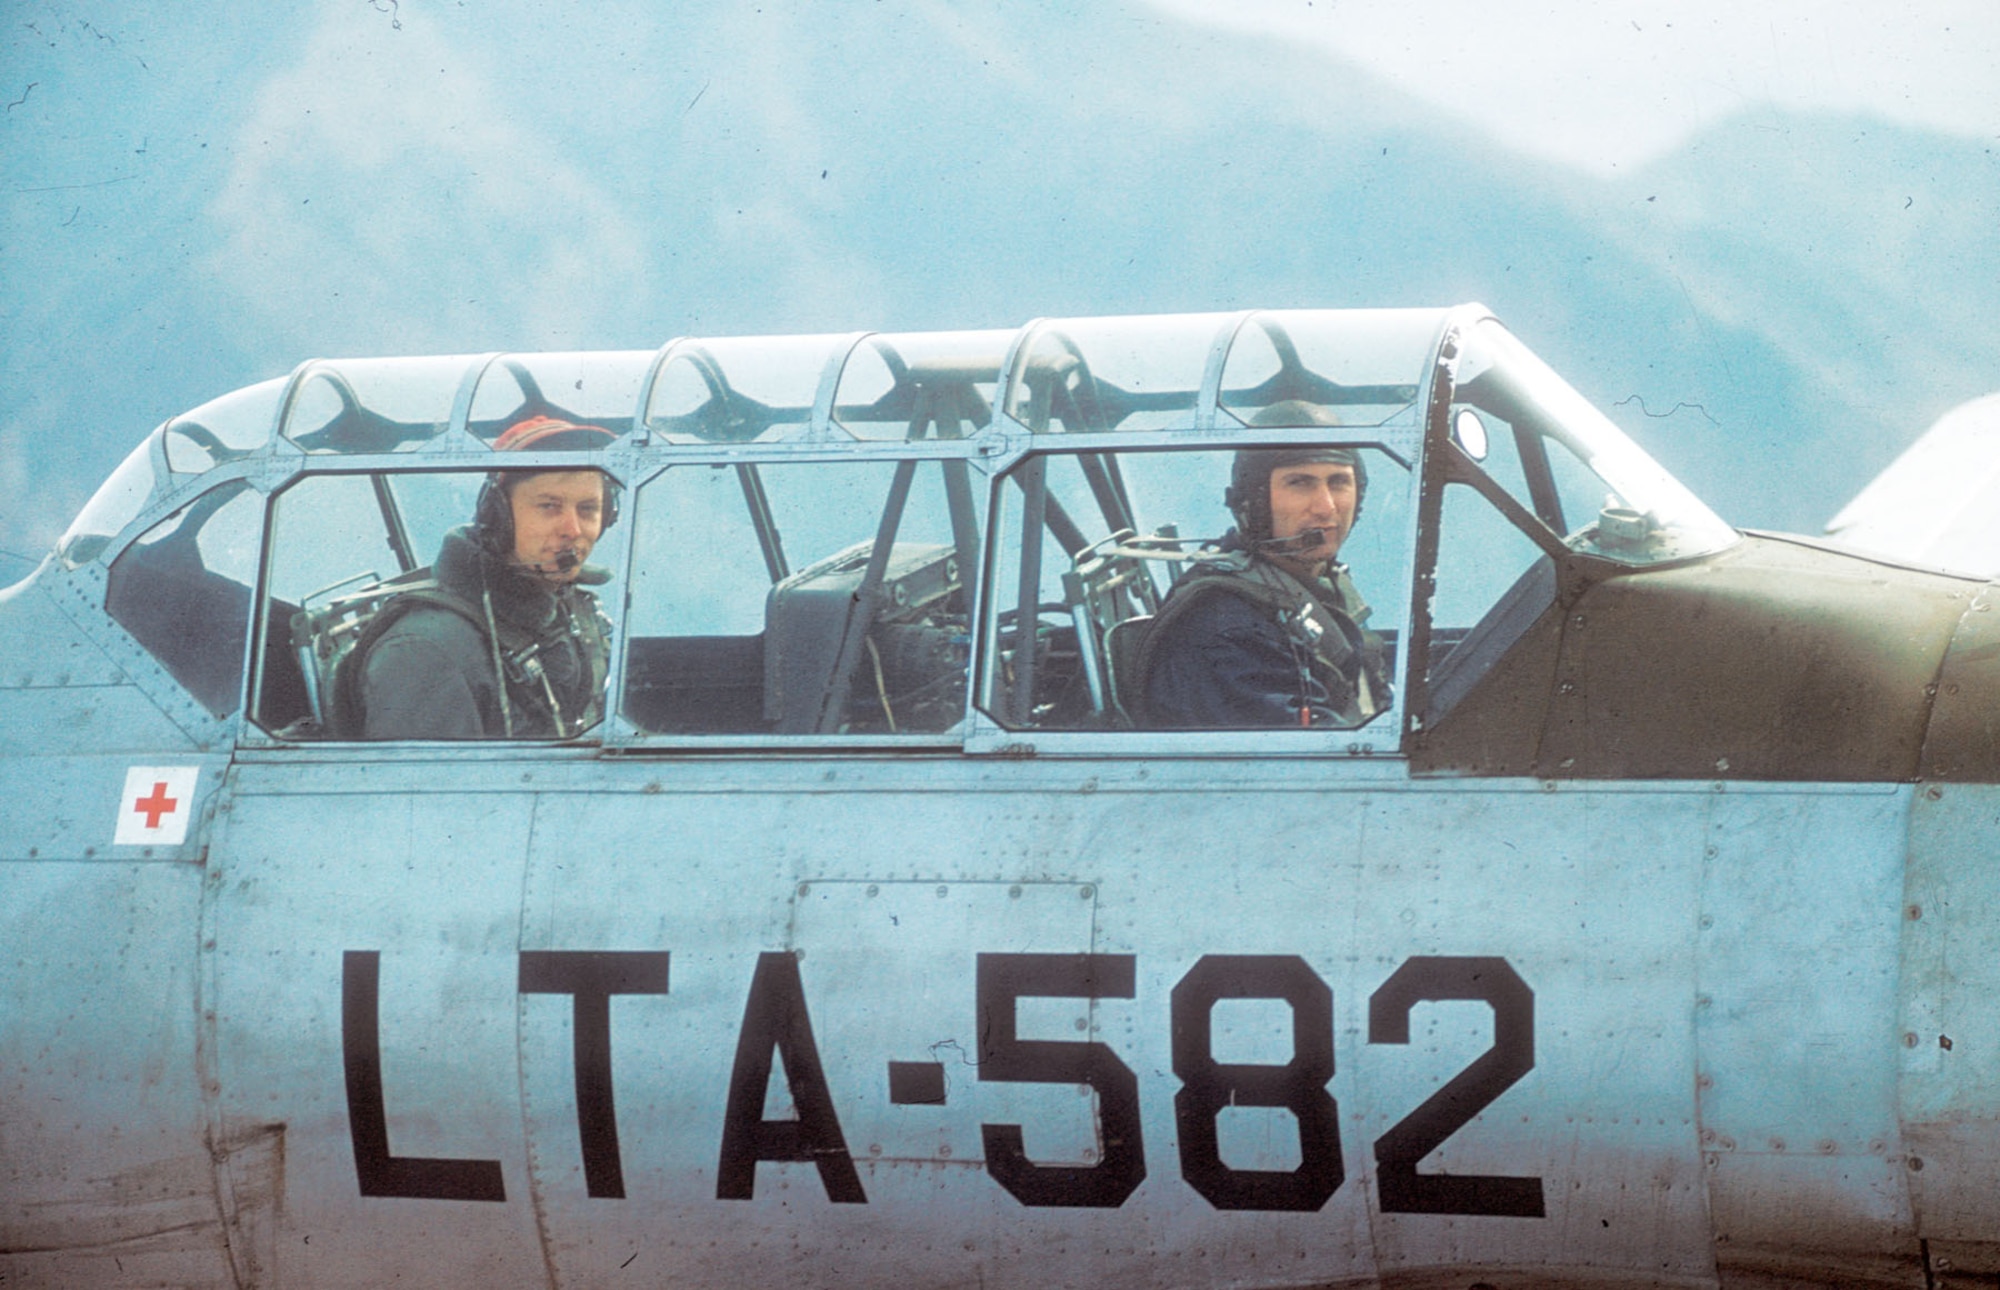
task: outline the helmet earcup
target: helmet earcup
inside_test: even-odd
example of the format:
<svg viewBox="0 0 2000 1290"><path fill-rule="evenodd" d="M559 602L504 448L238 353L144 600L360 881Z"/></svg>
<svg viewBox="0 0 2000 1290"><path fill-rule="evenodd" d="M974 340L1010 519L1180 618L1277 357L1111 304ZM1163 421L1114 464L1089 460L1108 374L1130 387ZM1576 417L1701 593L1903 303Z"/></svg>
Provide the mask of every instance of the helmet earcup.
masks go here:
<svg viewBox="0 0 2000 1290"><path fill-rule="evenodd" d="M1245 482L1246 472L1239 469L1231 484L1225 487L1223 502L1236 523L1238 532L1245 541L1252 544L1268 540L1271 535L1271 519L1267 484L1261 492L1253 482Z"/></svg>
<svg viewBox="0 0 2000 1290"><path fill-rule="evenodd" d="M481 488L475 505L474 527L481 544L492 553L505 557L512 554L514 543L513 523L510 498L498 475L489 475Z"/></svg>
<svg viewBox="0 0 2000 1290"><path fill-rule="evenodd" d="M622 486L617 480L608 475L602 475L604 481L602 513L600 528L600 535L612 527L618 520L620 513Z"/></svg>

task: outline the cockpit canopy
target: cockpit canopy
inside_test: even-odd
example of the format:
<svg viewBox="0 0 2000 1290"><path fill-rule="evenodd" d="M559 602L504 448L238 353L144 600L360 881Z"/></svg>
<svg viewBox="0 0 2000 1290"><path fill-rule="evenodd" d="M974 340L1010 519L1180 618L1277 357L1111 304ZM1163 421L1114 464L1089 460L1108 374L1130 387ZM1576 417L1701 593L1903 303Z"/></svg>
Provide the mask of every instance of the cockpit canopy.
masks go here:
<svg viewBox="0 0 2000 1290"><path fill-rule="evenodd" d="M613 432L596 450L509 454L510 469L598 469L621 485L634 515L598 551L614 577L604 605L621 627L610 724L592 737L633 744L719 736L741 742L844 734L966 740L1106 734L1139 724L1120 700L1116 629L1157 609L1194 553L1230 526L1220 495L1238 448L1307 443L1347 446L1369 463L1367 512L1344 551L1395 660L1398 702L1374 719L1370 749L1392 749L1418 695L1434 710L1481 670L1467 660L1510 642L1489 620L1553 558L1634 567L1691 559L1730 544L1736 535L1481 308L1307 311L1040 320L1011 330L676 339L653 351L318 360L168 420L106 482L57 547L67 569L107 568L106 609L217 722L247 711L246 738L302 738L319 697L307 626L422 571L442 533L465 520L504 429L530 416L555 416Z"/></svg>

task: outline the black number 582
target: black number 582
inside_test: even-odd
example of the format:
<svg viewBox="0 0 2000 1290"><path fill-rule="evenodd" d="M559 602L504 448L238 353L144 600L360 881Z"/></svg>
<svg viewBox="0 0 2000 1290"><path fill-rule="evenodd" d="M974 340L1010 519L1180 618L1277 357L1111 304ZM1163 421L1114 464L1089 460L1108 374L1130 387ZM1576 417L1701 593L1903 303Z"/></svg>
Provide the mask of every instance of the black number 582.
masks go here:
<svg viewBox="0 0 2000 1290"><path fill-rule="evenodd" d="M1304 960L1295 955L1211 955L1200 959L1171 991L1172 1064L1182 1085L1174 1101L1182 1177L1217 1209L1311 1211L1322 1207L1345 1180L1336 1101L1326 1088L1334 1073L1332 991ZM1118 1207L1146 1178L1137 1078L1111 1048L1099 1042L1018 1039L1014 1002L1027 997L1117 999L1134 997L1135 958L1129 955L980 954L976 966L981 1081L1087 1084L1096 1092L1102 1153L1092 1166L1036 1165L1027 1159L1019 1125L982 1124L988 1171L1011 1195L1032 1206ZM1411 1011L1420 1002L1466 1000L1490 1003L1495 1021L1493 1046L1374 1142L1380 1205L1385 1212L1542 1217L1545 1211L1540 1177L1420 1174L1415 1166L1534 1067L1534 993L1503 958L1428 956L1407 959L1369 999L1368 1041L1372 1044L1407 1044ZM1281 999L1292 1011L1292 1057L1283 1065L1221 1063L1212 1055L1212 1009L1224 999ZM1224 1163L1218 1146L1217 1117L1229 1106L1285 1108L1294 1113L1301 1163L1291 1171L1239 1170Z"/></svg>

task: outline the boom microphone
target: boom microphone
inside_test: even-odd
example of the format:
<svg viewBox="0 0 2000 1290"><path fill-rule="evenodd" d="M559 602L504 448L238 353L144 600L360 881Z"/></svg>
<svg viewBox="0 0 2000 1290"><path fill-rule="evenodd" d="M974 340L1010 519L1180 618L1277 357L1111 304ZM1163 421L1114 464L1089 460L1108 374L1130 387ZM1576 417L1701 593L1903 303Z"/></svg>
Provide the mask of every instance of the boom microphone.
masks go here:
<svg viewBox="0 0 2000 1290"><path fill-rule="evenodd" d="M1324 542L1328 531L1313 526L1286 538L1261 540L1257 545L1259 552L1266 554L1299 554L1316 548Z"/></svg>
<svg viewBox="0 0 2000 1290"><path fill-rule="evenodd" d="M559 551L549 563L521 561L516 561L516 567L544 577L555 577L567 574L580 568L574 581L586 585L601 585L611 580L609 571L599 566L585 565L581 554L573 547Z"/></svg>

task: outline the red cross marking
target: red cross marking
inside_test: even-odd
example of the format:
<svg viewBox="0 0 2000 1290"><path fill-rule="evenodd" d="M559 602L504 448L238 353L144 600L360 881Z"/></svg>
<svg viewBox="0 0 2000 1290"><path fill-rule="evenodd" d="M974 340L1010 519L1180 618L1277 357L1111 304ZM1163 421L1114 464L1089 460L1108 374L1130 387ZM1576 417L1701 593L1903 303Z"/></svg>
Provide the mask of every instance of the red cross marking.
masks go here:
<svg viewBox="0 0 2000 1290"><path fill-rule="evenodd" d="M159 829L161 817L174 812L178 806L178 799L167 796L167 785L163 780L155 783L151 796L137 799L133 808L147 816L145 827L149 829Z"/></svg>

